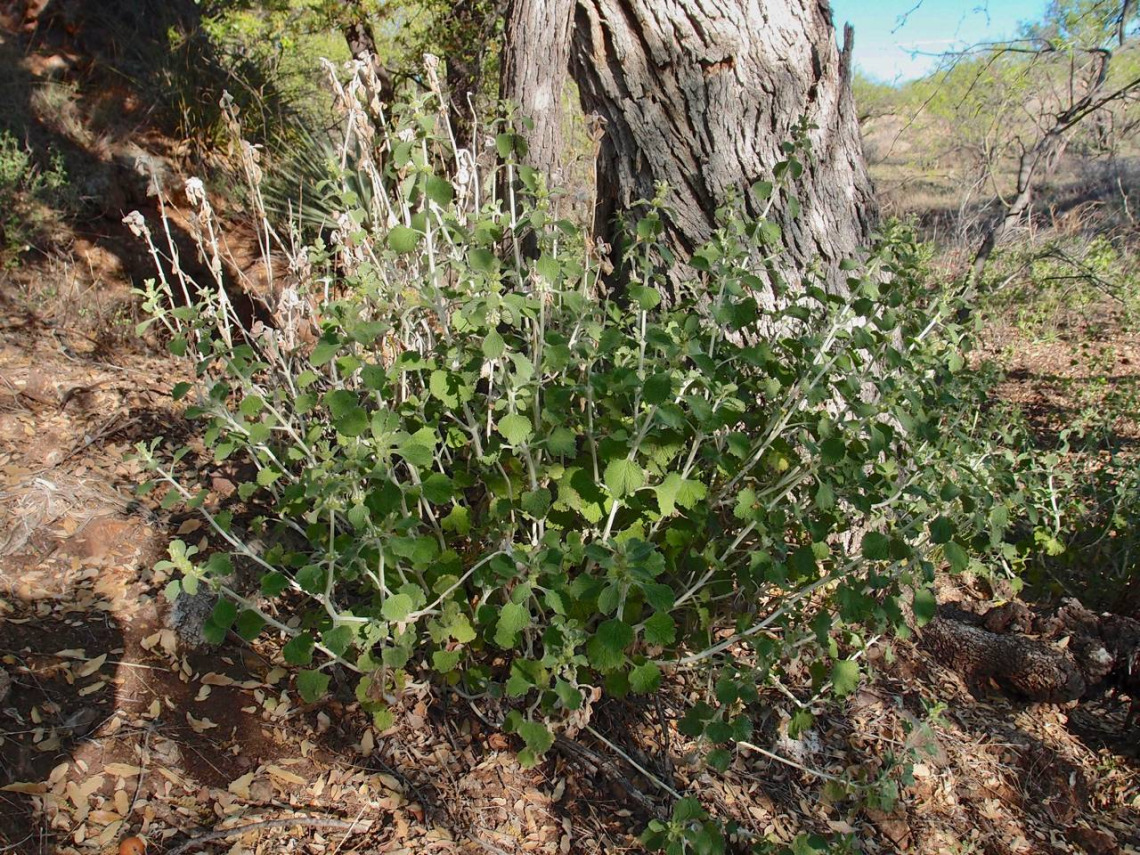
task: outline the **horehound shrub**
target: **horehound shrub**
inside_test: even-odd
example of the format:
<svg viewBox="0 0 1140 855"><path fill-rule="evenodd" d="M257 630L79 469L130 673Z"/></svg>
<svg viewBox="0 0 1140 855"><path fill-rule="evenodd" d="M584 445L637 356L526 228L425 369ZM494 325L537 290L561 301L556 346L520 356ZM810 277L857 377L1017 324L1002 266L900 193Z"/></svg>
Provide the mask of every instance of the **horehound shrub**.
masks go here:
<svg viewBox="0 0 1140 855"><path fill-rule="evenodd" d="M873 639L931 618L934 565L966 569L971 551L1000 546L1002 494L991 481L1013 482L977 424L949 296L925 290L907 235L887 228L863 262L848 264L850 297L835 296L813 281L783 282L779 227L726 206L715 237L686 260L696 272L689 288L664 306L658 291L665 211L660 199L647 201L629 234L630 280L620 301L608 298L599 274L604 258L578 225L555 217L558 202L538 173L517 164L525 143L507 127L492 127L480 157L454 149L438 91L381 112L360 66L337 97L346 115L345 161L335 167L373 181L367 212L350 190L331 242L295 249L265 226L263 244L289 253L288 286L273 306L279 326L242 330L220 284L219 229L198 181L187 185L218 282L160 279L147 283L146 304L175 353L194 363L196 381L175 387L216 460L239 460L252 474L231 499L209 505L208 490L180 469L188 448L171 449L160 439L138 446L170 508L182 504L201 512L222 548L206 555L176 539L164 567L180 572L168 595L208 588L223 594L206 629L211 637L278 635L305 701L321 699L337 666L356 674L356 696L381 729L391 726L407 692L433 682L506 713L502 725L522 738L521 762L536 763L559 732L581 731L599 697L655 692L665 675L699 673L707 690L679 722L683 733L704 739L710 768L726 769L735 745L749 741L758 690L806 664L813 693L847 695L858 685L862 657ZM683 800L671 824L655 823L646 834L650 845L718 852L721 834L692 800ZM127 220L158 256L176 252L135 214ZM783 191L794 187L794 152L774 168ZM497 199L518 178L528 199ZM256 150L245 147L258 205ZM234 572L235 563L256 568L256 586ZM535 258L518 248L525 232L535 235ZM806 702L794 724L811 725Z"/></svg>

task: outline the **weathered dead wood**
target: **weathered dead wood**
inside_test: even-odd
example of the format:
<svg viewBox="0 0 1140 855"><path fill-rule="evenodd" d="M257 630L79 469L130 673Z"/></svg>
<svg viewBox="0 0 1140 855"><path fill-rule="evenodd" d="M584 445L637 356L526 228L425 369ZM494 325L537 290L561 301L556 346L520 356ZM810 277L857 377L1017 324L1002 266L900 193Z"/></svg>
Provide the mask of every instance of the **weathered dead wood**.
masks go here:
<svg viewBox="0 0 1140 855"><path fill-rule="evenodd" d="M1018 635L1002 635L964 621L938 617L923 628L923 644L940 662L958 672L973 690L981 689L991 680L1004 690L1037 701L1065 701L1081 697L1088 687L1070 652Z"/></svg>
<svg viewBox="0 0 1140 855"><path fill-rule="evenodd" d="M1095 613L1069 598L1052 614L1036 615L1022 603L1007 603L980 616L945 606L935 620L922 629L922 643L941 662L961 674L973 689L982 689L990 682L1013 694L1035 701L1065 701L1078 699L1108 684L1127 692L1134 702L1129 724L1134 719L1140 687L1140 621L1119 615Z"/></svg>

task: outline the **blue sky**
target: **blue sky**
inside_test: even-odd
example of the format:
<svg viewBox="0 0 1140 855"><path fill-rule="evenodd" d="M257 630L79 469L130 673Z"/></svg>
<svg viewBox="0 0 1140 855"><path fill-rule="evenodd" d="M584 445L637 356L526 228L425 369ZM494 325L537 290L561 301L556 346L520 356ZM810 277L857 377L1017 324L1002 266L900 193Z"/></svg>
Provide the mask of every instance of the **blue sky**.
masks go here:
<svg viewBox="0 0 1140 855"><path fill-rule="evenodd" d="M854 63L858 69L881 82L901 82L922 76L937 65L937 58L921 54L933 54L1014 35L1020 22L1040 20L1048 0L831 0L835 25L840 38L844 22L851 22L855 29Z"/></svg>

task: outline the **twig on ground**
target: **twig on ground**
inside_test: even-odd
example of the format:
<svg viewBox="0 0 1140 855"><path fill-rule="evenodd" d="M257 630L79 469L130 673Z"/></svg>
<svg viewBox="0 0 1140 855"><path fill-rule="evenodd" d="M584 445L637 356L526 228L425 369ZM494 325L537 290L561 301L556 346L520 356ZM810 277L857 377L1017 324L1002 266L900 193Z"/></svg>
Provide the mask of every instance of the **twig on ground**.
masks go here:
<svg viewBox="0 0 1140 855"><path fill-rule="evenodd" d="M218 829L195 836L169 851L166 855L183 855L198 849L201 845L217 840L221 840L258 829L280 828L301 825L309 828L343 830L365 830L372 825L372 820L346 820L305 815L299 815L294 817L263 820L247 823L226 829Z"/></svg>
<svg viewBox="0 0 1140 855"><path fill-rule="evenodd" d="M621 787L632 800L649 816L662 820L666 818L659 807L644 793L619 769L614 761L583 745L559 734L555 739L555 746L566 759L581 766L582 765L599 772L613 783Z"/></svg>
<svg viewBox="0 0 1140 855"><path fill-rule="evenodd" d="M662 735L662 768L665 776L669 779L669 783L673 783L673 773L674 769L671 754L671 741L669 729L669 723L665 715L662 699L658 692L655 696L656 711Z"/></svg>

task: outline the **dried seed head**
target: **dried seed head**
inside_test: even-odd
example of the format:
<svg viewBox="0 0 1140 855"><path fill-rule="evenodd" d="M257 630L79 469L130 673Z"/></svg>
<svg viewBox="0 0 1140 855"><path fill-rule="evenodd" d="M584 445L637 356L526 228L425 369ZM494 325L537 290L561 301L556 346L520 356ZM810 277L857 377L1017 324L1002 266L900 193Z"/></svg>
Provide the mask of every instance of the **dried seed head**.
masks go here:
<svg viewBox="0 0 1140 855"><path fill-rule="evenodd" d="M147 230L144 218L140 212L136 210L123 217L122 221L136 237L142 237Z"/></svg>

